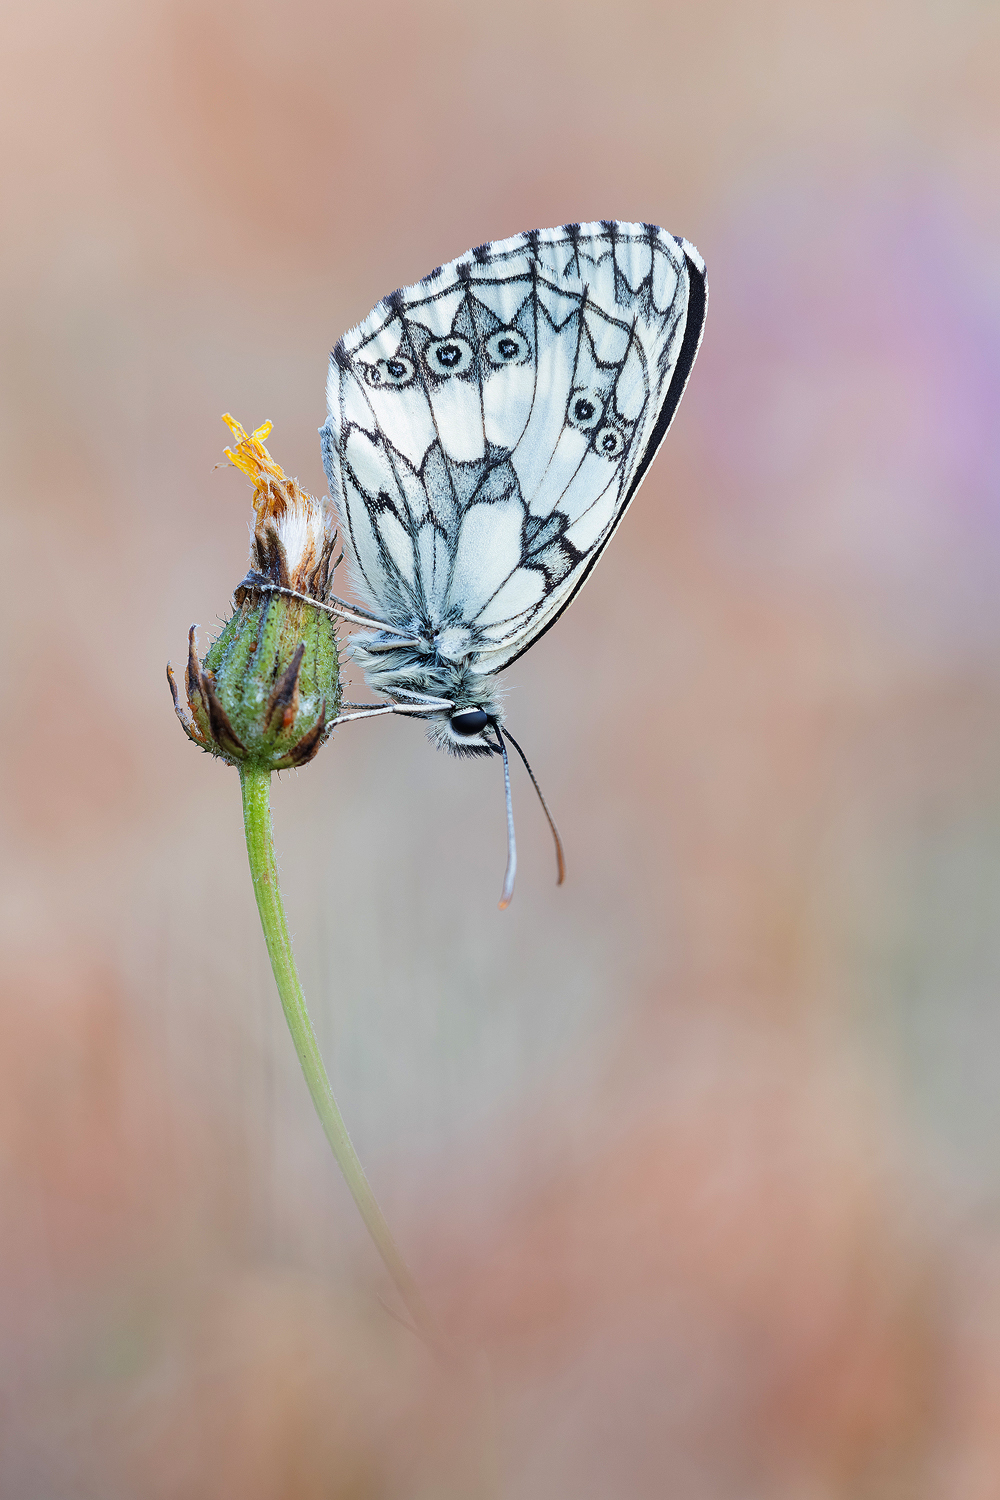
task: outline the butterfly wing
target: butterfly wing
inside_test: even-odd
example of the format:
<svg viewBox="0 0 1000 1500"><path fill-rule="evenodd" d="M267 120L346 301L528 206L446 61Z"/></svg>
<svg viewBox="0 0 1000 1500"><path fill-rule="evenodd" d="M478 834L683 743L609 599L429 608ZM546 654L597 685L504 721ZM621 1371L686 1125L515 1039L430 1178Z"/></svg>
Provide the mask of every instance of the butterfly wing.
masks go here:
<svg viewBox="0 0 1000 1500"><path fill-rule="evenodd" d="M491 673L510 663L550 627L575 596L619 523L669 426L700 343L706 300L704 266L693 247L652 226L606 222L530 232L476 250L386 299L336 347L331 362L328 421L323 430L325 464L354 551L357 585L374 611L387 620L450 642L448 654L463 654L477 672Z"/></svg>

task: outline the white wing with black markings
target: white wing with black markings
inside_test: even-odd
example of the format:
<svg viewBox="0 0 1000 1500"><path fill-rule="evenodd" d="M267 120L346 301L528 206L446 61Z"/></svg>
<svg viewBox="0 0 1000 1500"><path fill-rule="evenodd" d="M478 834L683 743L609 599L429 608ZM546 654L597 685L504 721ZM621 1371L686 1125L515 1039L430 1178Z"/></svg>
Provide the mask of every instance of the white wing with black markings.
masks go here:
<svg viewBox="0 0 1000 1500"><path fill-rule="evenodd" d="M673 416L700 342L706 302L704 266L695 248L653 226L608 221L530 232L479 248L382 301L367 319L338 343L331 360L323 454L330 485L353 551L355 583L374 613L482 673L494 673L518 657L554 622L580 588L624 514Z"/></svg>

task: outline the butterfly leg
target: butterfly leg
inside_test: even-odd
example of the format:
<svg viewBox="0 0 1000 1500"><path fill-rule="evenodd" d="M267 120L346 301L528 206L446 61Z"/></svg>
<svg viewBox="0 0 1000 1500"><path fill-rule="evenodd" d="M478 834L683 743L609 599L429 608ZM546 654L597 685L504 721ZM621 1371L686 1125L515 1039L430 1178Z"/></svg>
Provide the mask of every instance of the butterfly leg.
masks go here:
<svg viewBox="0 0 1000 1500"><path fill-rule="evenodd" d="M437 714L453 705L436 700L424 703L404 704L393 704L374 706L349 704L345 705L351 711L339 714L332 724L331 728L348 721L392 714L400 714L406 716L418 716L428 714Z"/></svg>
<svg viewBox="0 0 1000 1500"><path fill-rule="evenodd" d="M364 639L359 642L367 653L385 652L405 648L421 648L424 644L420 639L411 637L407 638L395 637L388 641L380 642L373 640Z"/></svg>
<svg viewBox="0 0 1000 1500"><path fill-rule="evenodd" d="M456 706L452 701L426 694L420 693L397 686L392 691L398 696L412 699L428 708L452 709Z"/></svg>
<svg viewBox="0 0 1000 1500"><path fill-rule="evenodd" d="M411 644L411 633L381 621L366 611L331 596L331 602L323 602L309 595L275 584L250 571L239 587L262 592L274 592L301 600L344 620L374 629L400 638L400 644Z"/></svg>
<svg viewBox="0 0 1000 1500"><path fill-rule="evenodd" d="M393 713L397 710L395 705L387 705L374 707L370 706L351 705L346 705L351 711L339 714L336 719L332 721L332 727L336 727L345 722L369 718Z"/></svg>

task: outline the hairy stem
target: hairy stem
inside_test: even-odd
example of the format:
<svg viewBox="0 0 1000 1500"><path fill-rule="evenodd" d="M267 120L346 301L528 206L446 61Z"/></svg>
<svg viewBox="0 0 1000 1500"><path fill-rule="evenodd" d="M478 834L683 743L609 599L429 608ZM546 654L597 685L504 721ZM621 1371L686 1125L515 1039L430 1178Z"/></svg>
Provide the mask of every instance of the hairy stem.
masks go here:
<svg viewBox="0 0 1000 1500"><path fill-rule="evenodd" d="M395 1243L348 1134L328 1078L297 973L278 880L269 797L270 771L240 767L247 852L259 914L276 984L293 1041L311 1097L335 1157L369 1233L420 1335L439 1353L444 1347L418 1288Z"/></svg>

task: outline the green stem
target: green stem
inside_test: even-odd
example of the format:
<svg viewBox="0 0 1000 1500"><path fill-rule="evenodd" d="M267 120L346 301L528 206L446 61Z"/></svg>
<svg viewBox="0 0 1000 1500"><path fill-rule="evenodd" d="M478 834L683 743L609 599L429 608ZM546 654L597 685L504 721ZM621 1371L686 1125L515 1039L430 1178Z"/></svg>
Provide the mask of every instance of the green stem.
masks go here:
<svg viewBox="0 0 1000 1500"><path fill-rule="evenodd" d="M335 1157L371 1237L419 1333L439 1352L443 1343L416 1284L397 1247L373 1193L344 1124L321 1055L297 972L278 880L269 797L270 771L240 768L247 849L258 910L275 980L291 1035L315 1107Z"/></svg>

